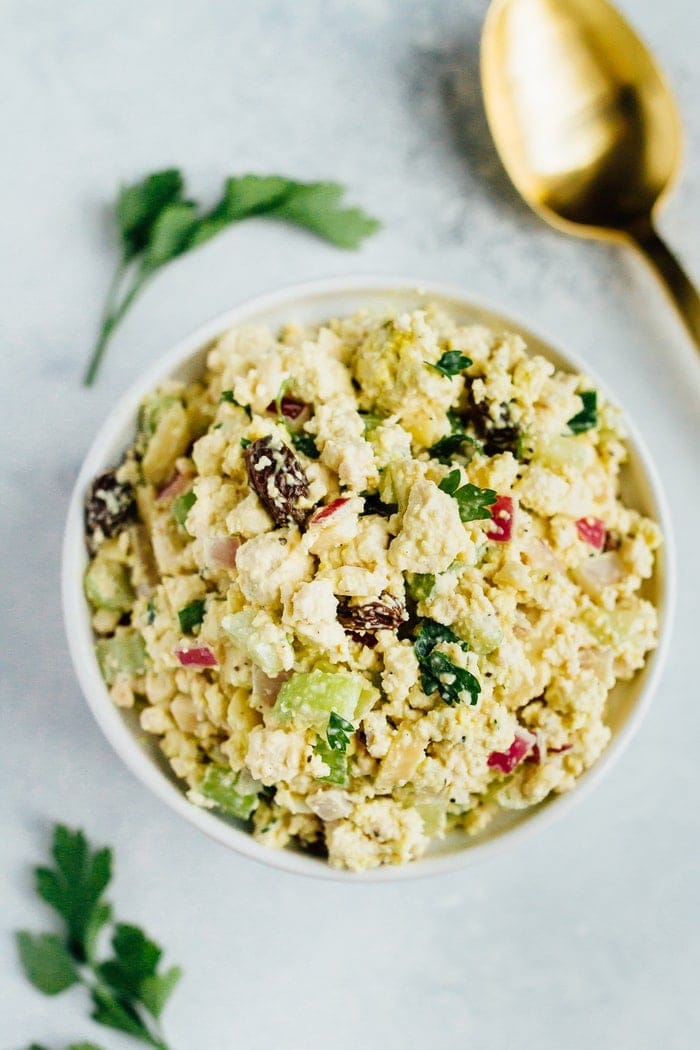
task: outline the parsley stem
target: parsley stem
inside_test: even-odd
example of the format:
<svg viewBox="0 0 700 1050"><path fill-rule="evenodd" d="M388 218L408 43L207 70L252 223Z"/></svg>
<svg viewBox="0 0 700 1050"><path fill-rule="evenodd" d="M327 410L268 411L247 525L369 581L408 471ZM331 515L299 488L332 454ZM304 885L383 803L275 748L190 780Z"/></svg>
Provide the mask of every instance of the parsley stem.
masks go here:
<svg viewBox="0 0 700 1050"><path fill-rule="evenodd" d="M117 269L108 292L106 307L99 336L94 348L83 382L85 386L91 386L95 379L103 356L114 331L137 296L153 273L141 271L137 272L133 284L118 306L113 303L124 274L124 262L122 261Z"/></svg>

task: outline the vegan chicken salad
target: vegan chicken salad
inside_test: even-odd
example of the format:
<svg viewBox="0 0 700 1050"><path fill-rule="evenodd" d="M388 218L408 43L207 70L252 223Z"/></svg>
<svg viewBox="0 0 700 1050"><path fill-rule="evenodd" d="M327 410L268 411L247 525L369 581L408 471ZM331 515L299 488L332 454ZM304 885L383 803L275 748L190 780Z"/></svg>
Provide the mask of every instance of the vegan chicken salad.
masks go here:
<svg viewBox="0 0 700 1050"><path fill-rule="evenodd" d="M247 823L255 839L274 847L293 845L326 856L330 865L355 871L413 860L452 829L479 835L502 810L524 809L571 788L607 746L606 701L615 681L633 678L657 640L657 610L640 592L653 573L659 526L622 502L618 476L627 454L619 413L583 376L562 372L542 356L530 356L520 336L457 323L436 306L387 316L364 311L311 328L242 326L226 331L211 344L201 381L165 383L141 404L135 441L119 466L95 479L87 496L85 523L90 559L85 578L98 662L115 705L136 710L143 730L154 736L192 803Z"/></svg>

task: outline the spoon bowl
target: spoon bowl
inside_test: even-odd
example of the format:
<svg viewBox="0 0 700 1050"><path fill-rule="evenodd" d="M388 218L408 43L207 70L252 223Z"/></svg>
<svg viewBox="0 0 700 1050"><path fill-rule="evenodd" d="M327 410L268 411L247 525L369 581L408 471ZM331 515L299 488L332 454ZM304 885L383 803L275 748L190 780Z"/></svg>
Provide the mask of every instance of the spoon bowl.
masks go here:
<svg viewBox="0 0 700 1050"><path fill-rule="evenodd" d="M682 148L682 129L674 97L652 55L625 19L607 0L493 0L482 35L481 62L485 109L496 147L512 182L528 204L552 225L576 235L603 238L634 245L644 253L676 303L691 334L700 348L700 298L680 265L653 229L657 207L679 173Z"/></svg>

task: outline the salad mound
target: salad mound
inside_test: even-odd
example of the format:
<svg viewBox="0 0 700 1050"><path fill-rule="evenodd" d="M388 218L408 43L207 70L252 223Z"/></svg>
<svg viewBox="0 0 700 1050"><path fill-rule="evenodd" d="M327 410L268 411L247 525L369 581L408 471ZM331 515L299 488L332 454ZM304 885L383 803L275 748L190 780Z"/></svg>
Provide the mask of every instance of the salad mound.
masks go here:
<svg viewBox="0 0 700 1050"><path fill-rule="evenodd" d="M200 382L164 384L141 404L135 441L119 466L95 479L86 500L86 537L91 559L85 577L99 664L115 705L136 709L143 729L154 736L193 803L246 823L254 837L271 846L298 845L352 871L413 860L452 829L479 834L500 811L529 807L570 788L607 746L606 700L616 680L632 678L656 643L657 611L639 592L653 572L660 529L619 498L619 471L627 455L618 412L582 376L560 372L544 357L529 355L521 337L457 323L435 306L390 317L360 312L310 329L244 326L227 331L212 344Z"/></svg>

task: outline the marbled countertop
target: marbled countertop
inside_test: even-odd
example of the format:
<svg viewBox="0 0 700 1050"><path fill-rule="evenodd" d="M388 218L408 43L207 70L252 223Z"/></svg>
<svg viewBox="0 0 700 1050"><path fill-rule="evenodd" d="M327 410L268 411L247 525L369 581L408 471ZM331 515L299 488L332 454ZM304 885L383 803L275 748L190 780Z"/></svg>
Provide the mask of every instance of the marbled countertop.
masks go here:
<svg viewBox="0 0 700 1050"><path fill-rule="evenodd" d="M304 1050L408 1047L564 1050L689 1050L697 1045L700 705L698 695L698 361L650 273L628 252L560 236L520 205L494 157L484 122L477 79L477 48L484 0L227 0L4 1L0 15L0 169L2 328L2 682L4 727L0 791L3 928L41 927L44 917L31 895L29 863L43 857L52 819L83 825L94 838L115 845L118 867L113 896L121 916L145 924L187 970L166 1017L176 1050ZM676 525L681 585L674 642L656 702L633 744L599 789L561 822L490 862L460 874L399 885L351 886L307 881L255 865L208 841L163 806L128 773L99 732L80 695L63 640L58 588L61 533L68 495L82 457L105 412L146 363L198 323L255 293L307 278L360 271L451 280L522 315L586 357L641 425L666 485ZM169 268L141 300L114 342L97 386L87 393L78 382L115 257L106 208L118 182L172 163L185 168L198 195L213 197L227 172L272 171L344 181L355 199L384 219L384 230L355 255L334 250L295 230L260 222L243 225ZM695 0L625 0L623 6L658 54L678 94L688 139L684 174L662 217L663 232L700 280L700 31ZM1 941L0 1048L14 1050L35 1040L56 1049L91 1037L113 1050L133 1044L88 1023L80 991L45 1000L24 982L5 932Z"/></svg>

